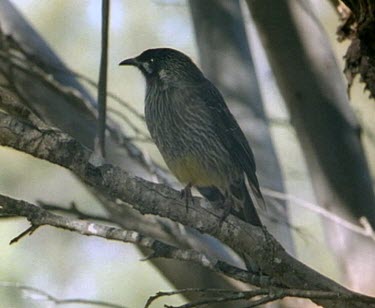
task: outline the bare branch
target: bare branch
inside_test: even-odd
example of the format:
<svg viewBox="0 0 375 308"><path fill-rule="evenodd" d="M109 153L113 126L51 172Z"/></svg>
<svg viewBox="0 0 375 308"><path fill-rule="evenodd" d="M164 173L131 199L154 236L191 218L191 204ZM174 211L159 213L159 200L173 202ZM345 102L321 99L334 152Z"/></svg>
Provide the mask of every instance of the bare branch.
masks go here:
<svg viewBox="0 0 375 308"><path fill-rule="evenodd" d="M151 139L148 134L139 129L128 117L124 112L117 110L111 107L109 107L108 106L107 111L117 116L122 120L133 130L135 134L141 136L147 140L149 143L151 140Z"/></svg>
<svg viewBox="0 0 375 308"><path fill-rule="evenodd" d="M21 239L27 235L32 235L36 229L40 226L32 225L20 234L14 238L10 241L10 245L16 243Z"/></svg>
<svg viewBox="0 0 375 308"><path fill-rule="evenodd" d="M334 223L351 231L357 234L364 235L362 236L368 237L375 241L375 236L374 232L370 226L365 225L361 227L346 220L313 203L307 201L292 195L279 192L266 188L262 188L262 192L263 192L265 196L272 198L284 200L297 204L300 206L318 214Z"/></svg>
<svg viewBox="0 0 375 308"><path fill-rule="evenodd" d="M107 93L107 82L108 60L108 34L109 22L110 0L102 0L102 9L101 50L100 68L99 75L98 98L98 120L97 133L95 147L95 151L101 158L105 158L105 133L106 129Z"/></svg>
<svg viewBox="0 0 375 308"><path fill-rule="evenodd" d="M74 299L60 299L40 289L33 287L25 285L15 283L0 281L0 287L12 288L21 290L22 291L27 292L27 297L33 300L44 301L48 301L52 302L56 305L73 304L77 304L92 305L105 307L112 308L127 308L124 306L110 303L102 301L98 301L78 298Z"/></svg>
<svg viewBox="0 0 375 308"><path fill-rule="evenodd" d="M23 104L18 101L17 99L7 87L0 86L0 108L10 114L15 116L29 121L38 127L46 127L45 123L40 119L29 109Z"/></svg>
<svg viewBox="0 0 375 308"><path fill-rule="evenodd" d="M129 231L115 227L111 227L89 221L79 220L64 216L54 214L41 207L20 200L16 200L0 194L0 216L5 215L9 215L26 217L32 225L13 240L12 239L11 244L16 242L27 235L31 235L38 227L46 225L73 231L86 236L93 236L129 243L136 244L145 248L153 249L153 253L145 259L158 258L167 258L176 260L193 262L209 269L217 273L223 274L237 280L259 286L265 286L278 285L276 281L267 276L249 272L230 265L214 258L210 258L194 250L183 250L175 247L142 235L134 231ZM80 214L74 207L73 212Z"/></svg>
<svg viewBox="0 0 375 308"><path fill-rule="evenodd" d="M69 209L55 204L46 203L43 201L37 201L38 205L42 207L44 209L48 211L56 211L58 212L71 214L77 216L78 219L91 220L104 222L113 224L117 224L111 219L100 215L97 215L86 213L80 210L77 206L75 202L71 202Z"/></svg>
<svg viewBox="0 0 375 308"><path fill-rule="evenodd" d="M15 70L20 71L40 81L43 85L62 96L73 103L76 102L75 106L85 106L89 112L91 117L96 114L96 110L84 96L80 92L73 88L62 84L52 75L43 69L44 67L53 68L53 65L49 65L39 59L35 56L28 53L10 36L5 36L0 28L0 38L10 46L5 51L0 49L0 57L10 70ZM108 130L113 141L126 150L130 157L135 159L152 174L156 175L163 183L168 183L169 179L165 172L158 165L148 158L146 154L130 142L130 138L108 124ZM112 98L119 102L134 114L140 116L136 111L114 94L110 94ZM12 86L11 90L15 92L22 99L24 104L32 107L26 96L25 98L16 86ZM13 75L8 73L3 76L5 77L9 76L8 84L18 85L12 78ZM34 113L38 115L37 110L30 108ZM91 84L97 86L95 82L91 81ZM88 144L87 139L84 144ZM80 78L84 78L82 75Z"/></svg>
<svg viewBox="0 0 375 308"><path fill-rule="evenodd" d="M37 55L32 54L23 49L18 43L17 41L8 36L8 38L12 40L12 44L17 53L6 53L1 51L0 55L3 59L8 61L12 61L12 64L17 65L18 62L24 63L24 65L29 66L34 66L43 68L47 68L51 71L54 71L58 73L62 73L66 75L73 76L85 82L89 85L95 88L99 88L99 84L96 81L85 75L53 64L45 61ZM107 91L106 95L111 98L125 108L140 120L144 121L144 116L137 111L131 104L123 100L122 98L115 94Z"/></svg>
<svg viewBox="0 0 375 308"><path fill-rule="evenodd" d="M189 288L180 290L167 292L159 292L149 298L145 306L147 308L156 300L162 297L193 292L198 293L206 297L180 306L171 306L165 305L166 307L175 308L191 308L209 304L219 303L242 300L252 300L248 307L254 307L287 297L292 297L310 299L330 299L345 302L353 302L358 300L357 295L343 295L339 293L322 291L315 291L296 289L272 288L264 288L246 291L240 291L216 289ZM362 301L370 303L374 300L365 296Z"/></svg>

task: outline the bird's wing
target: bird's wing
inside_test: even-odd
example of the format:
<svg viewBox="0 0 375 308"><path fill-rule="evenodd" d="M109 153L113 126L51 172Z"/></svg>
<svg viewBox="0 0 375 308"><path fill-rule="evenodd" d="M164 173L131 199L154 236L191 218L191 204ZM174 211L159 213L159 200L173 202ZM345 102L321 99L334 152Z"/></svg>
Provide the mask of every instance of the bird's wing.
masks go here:
<svg viewBox="0 0 375 308"><path fill-rule="evenodd" d="M211 82L207 80L204 86L200 86L200 97L210 109L213 116L214 125L217 130L218 135L235 162L238 162L246 174L252 191L257 200L258 205L264 207L264 200L259 187L259 183L256 174L256 168L254 156L245 136L234 117L229 110L221 94L215 86Z"/></svg>

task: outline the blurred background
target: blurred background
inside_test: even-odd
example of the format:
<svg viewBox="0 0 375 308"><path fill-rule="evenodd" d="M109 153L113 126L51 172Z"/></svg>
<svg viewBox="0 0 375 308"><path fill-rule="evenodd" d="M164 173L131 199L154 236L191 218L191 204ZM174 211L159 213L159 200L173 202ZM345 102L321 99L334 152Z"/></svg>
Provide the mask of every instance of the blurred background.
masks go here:
<svg viewBox="0 0 375 308"><path fill-rule="evenodd" d="M0 228L0 307L50 307L50 303L24 296L19 290L1 284L7 282L17 283L42 289L59 298L83 298L107 301L131 307L142 307L149 296L161 290L170 290L174 287L148 262L141 261L142 256L134 246L80 235L48 227L40 228L32 235L11 246L9 241L30 226L24 219L0 219ZM119 96L134 107L139 113L143 113L144 79L136 69L119 67L118 63L123 59L137 55L145 49L166 46L181 50L199 63L196 41L188 3L184 1L150 0L112 0L110 18L109 66L108 90ZM97 81L100 53L101 0L11 0L13 4L48 43L69 68ZM0 192L18 199L23 199L34 203L40 201L67 206L73 201L84 211L104 215L104 211L83 185L66 170L7 148L0 147ZM277 88L253 23L247 13L245 18L254 61L267 116L270 121L272 137L281 166L287 193L307 202L316 203L302 153L282 98ZM299 259L326 275L341 283L342 279L334 257L326 244L320 215L303 207L298 202L291 205L290 214L296 253ZM356 83L351 92L352 106L365 132L363 140L370 168L375 175L375 120L375 108L367 93L363 93L363 85ZM335 34L339 19L333 7L326 0L311 0L314 11L329 37L339 65L343 69L343 59L348 43L337 43ZM154 146L149 142L135 139L135 143L158 162L163 163ZM131 119L138 130L148 134L144 124L135 117ZM110 99L109 105L112 110L123 110L119 104ZM168 298L168 304L184 303L181 297ZM121 122L125 131L132 131L128 124ZM86 88L96 97L95 88ZM163 301L159 301L154 307L163 307ZM112 111L113 119L120 120Z"/></svg>

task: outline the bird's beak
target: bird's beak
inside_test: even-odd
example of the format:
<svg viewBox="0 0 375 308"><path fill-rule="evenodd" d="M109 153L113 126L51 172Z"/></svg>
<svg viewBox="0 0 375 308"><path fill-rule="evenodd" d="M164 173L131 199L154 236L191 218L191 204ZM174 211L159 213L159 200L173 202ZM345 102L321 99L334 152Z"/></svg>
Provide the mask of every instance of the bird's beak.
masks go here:
<svg viewBox="0 0 375 308"><path fill-rule="evenodd" d="M136 59L138 58L128 58L130 59L123 60L123 61L118 64L121 65L129 65L138 67L140 64L140 62Z"/></svg>

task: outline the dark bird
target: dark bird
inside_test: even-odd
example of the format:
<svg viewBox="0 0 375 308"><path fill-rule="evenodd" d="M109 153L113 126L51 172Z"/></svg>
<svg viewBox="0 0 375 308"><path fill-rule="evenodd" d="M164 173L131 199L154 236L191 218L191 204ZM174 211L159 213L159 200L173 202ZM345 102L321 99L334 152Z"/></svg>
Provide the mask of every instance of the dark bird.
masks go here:
<svg viewBox="0 0 375 308"><path fill-rule="evenodd" d="M180 182L187 185L182 191L186 199L191 198L191 186L196 187L201 194L212 203L220 205L224 208L223 220L230 212L253 225L262 226L261 222L255 208L253 200L259 205L265 205L256 175L256 167L253 153L243 133L235 119L229 110L220 92L203 74L188 56L176 50L167 48L147 49L137 57L124 60L119 64L136 66L143 74L146 80L145 113L146 122L152 138L160 151L168 167ZM250 198L245 182L246 175L254 199Z"/></svg>

